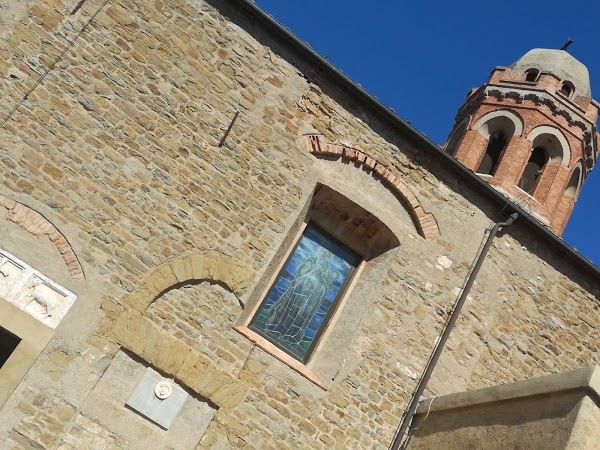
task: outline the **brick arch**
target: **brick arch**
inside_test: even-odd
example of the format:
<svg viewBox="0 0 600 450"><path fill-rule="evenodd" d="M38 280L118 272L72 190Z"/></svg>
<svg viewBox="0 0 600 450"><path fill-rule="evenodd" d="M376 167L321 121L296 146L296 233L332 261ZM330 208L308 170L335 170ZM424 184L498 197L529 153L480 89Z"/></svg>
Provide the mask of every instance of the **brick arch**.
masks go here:
<svg viewBox="0 0 600 450"><path fill-rule="evenodd" d="M198 281L206 281L220 284L240 298L250 283L254 274L253 270L245 263L235 258L215 253L193 253L171 259L163 263L150 272L132 293L128 294L124 299L125 305L143 314L155 300L168 290L180 284Z"/></svg>
<svg viewBox="0 0 600 450"><path fill-rule="evenodd" d="M548 149L550 152L550 161L557 162L563 166L569 166L571 161L571 153L569 144L563 132L558 128L552 126L542 125L531 130L527 136L528 141L531 142L532 147L534 145L535 141L545 136L544 135L553 137L556 144L557 149Z"/></svg>
<svg viewBox="0 0 600 450"><path fill-rule="evenodd" d="M73 280L81 280L85 279L83 270L72 248L63 234L47 219L43 215L29 207L19 202L0 195L0 206L4 207L8 212L6 218L20 227L20 228L36 237L40 237L46 235L61 255Z"/></svg>
<svg viewBox="0 0 600 450"><path fill-rule="evenodd" d="M467 115L461 122L456 125L444 144L443 147L445 151L453 155L455 155L467 132L471 123L472 117L471 115Z"/></svg>
<svg viewBox="0 0 600 450"><path fill-rule="evenodd" d="M312 134L306 136L307 149L311 154L336 156L362 166L371 171L381 179L396 195L400 197L407 206L408 211L420 235L427 240L432 240L437 238L440 234L437 222L433 214L425 212L420 202L414 193L385 166L359 149L342 145L322 142L321 135Z"/></svg>
<svg viewBox="0 0 600 450"><path fill-rule="evenodd" d="M493 124L498 129L503 129L508 132L507 125L513 127L511 136L521 136L523 132L523 119L517 112L507 109L497 109L486 114L480 118L478 120L472 127L473 130L477 131L487 139L488 139L492 132L488 127Z"/></svg>

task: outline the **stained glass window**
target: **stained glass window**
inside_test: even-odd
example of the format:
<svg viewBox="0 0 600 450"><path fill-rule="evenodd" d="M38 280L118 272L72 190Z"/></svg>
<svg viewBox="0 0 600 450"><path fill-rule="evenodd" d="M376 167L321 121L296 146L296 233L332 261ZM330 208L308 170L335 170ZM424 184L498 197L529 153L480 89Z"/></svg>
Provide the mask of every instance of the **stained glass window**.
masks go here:
<svg viewBox="0 0 600 450"><path fill-rule="evenodd" d="M276 279L249 326L253 330L261 335L302 362L306 361L335 308L335 304L341 295L353 271L361 260L360 256L327 234L315 225L309 224Z"/></svg>

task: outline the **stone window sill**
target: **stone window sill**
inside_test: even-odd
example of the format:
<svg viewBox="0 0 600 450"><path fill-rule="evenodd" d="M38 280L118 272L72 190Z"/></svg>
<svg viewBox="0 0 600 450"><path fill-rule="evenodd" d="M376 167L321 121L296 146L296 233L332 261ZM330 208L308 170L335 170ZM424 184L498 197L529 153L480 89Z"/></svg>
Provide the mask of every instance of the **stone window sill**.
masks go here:
<svg viewBox="0 0 600 450"><path fill-rule="evenodd" d="M256 333L245 326L237 326L233 328L235 330L253 342L259 347L269 354L288 366L308 380L322 389L327 391L327 388L323 382L309 369L303 364L296 360L261 336Z"/></svg>
<svg viewBox="0 0 600 450"><path fill-rule="evenodd" d="M540 202L533 196L526 191L525 191L518 186L516 186L516 188L520 194L524 195L527 199L534 201L536 204L540 205Z"/></svg>

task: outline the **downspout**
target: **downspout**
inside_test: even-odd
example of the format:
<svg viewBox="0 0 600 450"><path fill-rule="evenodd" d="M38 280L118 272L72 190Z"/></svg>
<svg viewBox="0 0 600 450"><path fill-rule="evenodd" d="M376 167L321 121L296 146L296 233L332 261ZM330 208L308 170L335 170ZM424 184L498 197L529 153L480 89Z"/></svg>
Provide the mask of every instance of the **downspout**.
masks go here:
<svg viewBox="0 0 600 450"><path fill-rule="evenodd" d="M464 304L481 267L492 243L499 231L504 227L510 226L518 217L518 213L512 213L505 222L496 223L492 228L467 277L466 283L452 310L440 336L435 343L433 350L415 390L412 395L410 402L402 417L389 450L398 450L402 448L406 448L410 438L410 433L405 437L408 428L416 411L422 395L426 388L435 367Z"/></svg>

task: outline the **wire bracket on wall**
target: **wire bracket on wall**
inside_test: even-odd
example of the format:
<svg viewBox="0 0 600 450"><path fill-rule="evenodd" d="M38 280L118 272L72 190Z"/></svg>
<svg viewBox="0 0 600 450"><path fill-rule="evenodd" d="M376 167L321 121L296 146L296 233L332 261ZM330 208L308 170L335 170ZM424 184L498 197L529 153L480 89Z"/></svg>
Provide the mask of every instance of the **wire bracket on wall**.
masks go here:
<svg viewBox="0 0 600 450"><path fill-rule="evenodd" d="M70 15L75 15L81 8L86 1L87 0L79 0L79 1L74 8L70 13Z"/></svg>
<svg viewBox="0 0 600 450"><path fill-rule="evenodd" d="M233 127L241 111L237 110L236 110L235 114L230 124L222 138L218 146L218 147L222 147L225 143L225 142Z"/></svg>
<svg viewBox="0 0 600 450"><path fill-rule="evenodd" d="M95 19L98 14L103 10L110 0L104 0L103 2L74 37L74 38L69 41L67 45L41 75L31 88L29 88L19 101L1 121L0 119L0 128L1 130L4 126L12 117L24 102L27 101L30 95L44 80L68 51L70 50L78 39L87 29ZM82 1L80 5L84 5Z"/></svg>

